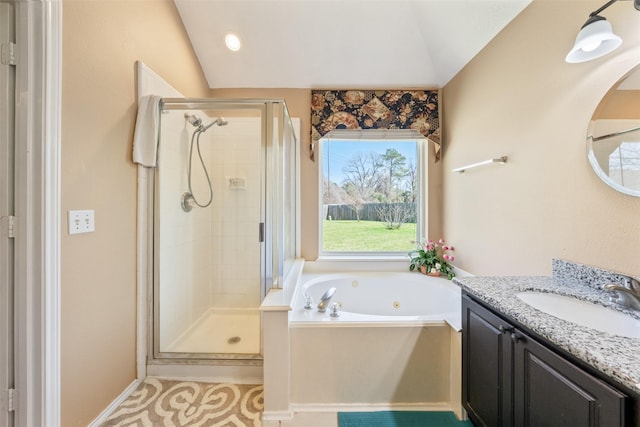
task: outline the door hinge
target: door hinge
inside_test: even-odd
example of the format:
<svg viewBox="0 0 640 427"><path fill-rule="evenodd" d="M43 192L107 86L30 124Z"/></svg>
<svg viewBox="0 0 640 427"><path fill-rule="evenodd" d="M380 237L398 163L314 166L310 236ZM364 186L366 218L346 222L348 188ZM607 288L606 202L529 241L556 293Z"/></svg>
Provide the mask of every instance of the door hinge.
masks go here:
<svg viewBox="0 0 640 427"><path fill-rule="evenodd" d="M4 216L0 218L0 223L2 235L6 237L11 239L15 238L15 228L16 216Z"/></svg>
<svg viewBox="0 0 640 427"><path fill-rule="evenodd" d="M6 407L8 412L13 412L16 410L16 406L17 394L15 389L9 389L7 390L6 391L6 399L7 405Z"/></svg>
<svg viewBox="0 0 640 427"><path fill-rule="evenodd" d="M7 65L16 65L16 43L11 42L1 44L1 60L2 64Z"/></svg>

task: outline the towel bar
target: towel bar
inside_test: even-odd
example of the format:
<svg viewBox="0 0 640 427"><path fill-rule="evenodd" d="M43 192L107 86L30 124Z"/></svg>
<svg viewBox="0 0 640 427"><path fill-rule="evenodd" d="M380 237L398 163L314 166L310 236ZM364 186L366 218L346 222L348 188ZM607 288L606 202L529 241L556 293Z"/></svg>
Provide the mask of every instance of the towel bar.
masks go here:
<svg viewBox="0 0 640 427"><path fill-rule="evenodd" d="M490 159L488 160L472 164L458 168L452 170L452 172L456 173L463 173L467 170L473 168L485 165L496 163L504 164L508 162L508 157L506 156L502 156L502 157Z"/></svg>

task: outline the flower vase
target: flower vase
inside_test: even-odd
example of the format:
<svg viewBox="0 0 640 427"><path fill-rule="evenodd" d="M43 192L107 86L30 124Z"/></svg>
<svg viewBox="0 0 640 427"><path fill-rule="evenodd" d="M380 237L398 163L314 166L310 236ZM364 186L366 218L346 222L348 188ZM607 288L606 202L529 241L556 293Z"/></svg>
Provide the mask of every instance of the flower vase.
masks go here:
<svg viewBox="0 0 640 427"><path fill-rule="evenodd" d="M427 266L423 265L421 265L420 268L421 273L426 275L428 273L427 270Z"/></svg>
<svg viewBox="0 0 640 427"><path fill-rule="evenodd" d="M430 272L426 274L433 277L439 277L441 275L440 271L433 271L435 272Z"/></svg>

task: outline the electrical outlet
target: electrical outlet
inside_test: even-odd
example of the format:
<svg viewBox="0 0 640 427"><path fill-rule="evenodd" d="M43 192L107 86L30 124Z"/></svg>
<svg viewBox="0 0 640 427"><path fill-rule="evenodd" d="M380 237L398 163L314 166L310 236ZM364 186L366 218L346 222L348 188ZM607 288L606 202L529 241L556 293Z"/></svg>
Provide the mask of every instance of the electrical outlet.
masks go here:
<svg viewBox="0 0 640 427"><path fill-rule="evenodd" d="M68 213L68 229L70 235L82 233L87 233L94 232L95 230L94 210L69 210Z"/></svg>

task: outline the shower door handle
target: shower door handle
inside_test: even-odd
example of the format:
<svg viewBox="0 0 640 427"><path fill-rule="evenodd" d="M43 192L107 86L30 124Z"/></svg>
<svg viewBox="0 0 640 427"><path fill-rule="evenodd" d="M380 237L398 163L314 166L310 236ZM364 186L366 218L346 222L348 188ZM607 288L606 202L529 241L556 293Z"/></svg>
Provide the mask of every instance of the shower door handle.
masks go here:
<svg viewBox="0 0 640 427"><path fill-rule="evenodd" d="M259 224L259 242L264 242L264 223L262 222L260 223Z"/></svg>

